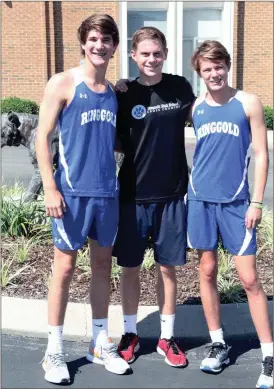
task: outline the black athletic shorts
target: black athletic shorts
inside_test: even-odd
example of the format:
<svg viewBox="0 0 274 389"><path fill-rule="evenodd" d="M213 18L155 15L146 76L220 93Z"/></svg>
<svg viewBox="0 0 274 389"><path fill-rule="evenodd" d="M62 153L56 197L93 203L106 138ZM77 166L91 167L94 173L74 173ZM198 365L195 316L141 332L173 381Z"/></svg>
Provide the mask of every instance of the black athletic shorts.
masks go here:
<svg viewBox="0 0 274 389"><path fill-rule="evenodd" d="M144 257L144 253L148 245L149 237L151 237L155 255L155 259L159 264L175 266L185 264L186 260L187 231L186 224L187 217L186 212L186 206L183 199L169 201L162 203L144 203L140 204L136 203L120 204L120 211L118 232L113 252L113 255L117 257L117 264L124 267L135 267L141 265Z"/></svg>

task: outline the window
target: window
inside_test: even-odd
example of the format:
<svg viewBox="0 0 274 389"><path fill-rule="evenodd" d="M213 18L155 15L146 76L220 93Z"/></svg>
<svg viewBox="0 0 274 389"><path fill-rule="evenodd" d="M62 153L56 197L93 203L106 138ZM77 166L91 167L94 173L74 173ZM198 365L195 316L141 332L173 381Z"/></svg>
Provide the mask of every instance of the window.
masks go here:
<svg viewBox="0 0 274 389"><path fill-rule="evenodd" d="M199 44L208 39L221 40L222 36L222 30L221 26L222 22L222 9L215 9L205 8L203 9L184 9L183 14L183 74L192 85L194 92L197 96L205 91L205 87L204 83L197 74L191 67L190 59L192 54Z"/></svg>
<svg viewBox="0 0 274 389"><path fill-rule="evenodd" d="M130 54L131 48L131 43L132 37L135 31L145 26L152 26L157 28L166 35L167 31L167 11L149 11L151 10L141 11L134 10L128 11L127 16L127 23L128 27L127 42L128 67L128 75L129 79L135 79L139 74L137 65L132 59ZM166 64L165 62L163 69L164 73L166 70Z"/></svg>
<svg viewBox="0 0 274 389"><path fill-rule="evenodd" d="M148 1L121 1L119 4L119 17L120 23L119 27L121 40L119 49L120 51L120 77L134 79L138 74L138 70L130 55L132 34L138 29L144 26L154 26L159 29L165 34L167 41L167 46L169 50L167 59L164 65L163 71L169 73L184 75L190 82L193 87L194 92L199 95L204 89L204 84L192 69L190 63L190 59L193 52L199 43L207 39L216 39L222 42L233 57L233 27L234 3L226 1L222 2L216 2L192 1L186 2L178 1L160 2ZM232 83L232 71L229 72L229 82Z"/></svg>

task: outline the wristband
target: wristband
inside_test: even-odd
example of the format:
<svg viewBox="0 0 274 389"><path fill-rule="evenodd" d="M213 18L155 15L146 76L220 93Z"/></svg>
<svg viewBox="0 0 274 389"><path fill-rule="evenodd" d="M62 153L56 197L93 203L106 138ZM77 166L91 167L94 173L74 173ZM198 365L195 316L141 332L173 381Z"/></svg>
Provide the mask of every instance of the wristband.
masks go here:
<svg viewBox="0 0 274 389"><path fill-rule="evenodd" d="M257 201L251 201L251 203L255 203L263 205L263 202Z"/></svg>
<svg viewBox="0 0 274 389"><path fill-rule="evenodd" d="M251 204L255 204L254 203L257 205L253 205L255 208L260 209L262 210L263 208L262 204L260 204L256 202L251 202Z"/></svg>

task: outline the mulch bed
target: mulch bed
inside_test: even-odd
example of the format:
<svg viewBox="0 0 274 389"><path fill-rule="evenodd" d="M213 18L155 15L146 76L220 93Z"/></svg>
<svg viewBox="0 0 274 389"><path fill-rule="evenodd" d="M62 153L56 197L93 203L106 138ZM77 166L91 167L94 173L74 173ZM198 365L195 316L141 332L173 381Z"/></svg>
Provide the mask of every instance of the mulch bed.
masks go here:
<svg viewBox="0 0 274 389"><path fill-rule="evenodd" d="M23 264L19 264L17 260L13 261L10 268L11 275L19 269L26 265L30 265L27 269L16 277L4 289L2 286L2 294L6 296L39 299L47 299L48 288L51 272L51 267L53 259L53 247L51 243L41 245L36 245L32 247L29 253L28 260ZM200 304L199 289L198 261L197 254L192 251L188 251L188 261L185 266L176 268L178 284L177 304ZM257 260L257 266L263 287L269 299L273 297L273 251L269 250L262 250ZM89 302L89 284L90 274L81 270L76 268L70 290L69 302ZM154 266L149 270L141 270L141 294L140 305L157 305L155 287L157 280ZM19 243L18 239L2 237L2 260L4 264L11 256L10 246L13 244ZM119 278L111 281L111 304L121 304Z"/></svg>

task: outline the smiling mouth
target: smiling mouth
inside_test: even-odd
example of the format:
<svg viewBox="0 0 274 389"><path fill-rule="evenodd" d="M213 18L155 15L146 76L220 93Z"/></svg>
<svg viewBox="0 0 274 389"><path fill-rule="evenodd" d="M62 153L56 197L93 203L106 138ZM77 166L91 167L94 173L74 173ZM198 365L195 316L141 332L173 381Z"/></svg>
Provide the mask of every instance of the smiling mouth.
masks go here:
<svg viewBox="0 0 274 389"><path fill-rule="evenodd" d="M219 83L223 80L220 78L217 80L212 80L209 82L213 83L217 84L215 83Z"/></svg>
<svg viewBox="0 0 274 389"><path fill-rule="evenodd" d="M103 57L107 54L105 53L98 53L92 52L92 54L97 56L99 57Z"/></svg>

